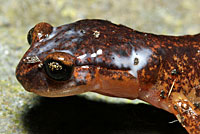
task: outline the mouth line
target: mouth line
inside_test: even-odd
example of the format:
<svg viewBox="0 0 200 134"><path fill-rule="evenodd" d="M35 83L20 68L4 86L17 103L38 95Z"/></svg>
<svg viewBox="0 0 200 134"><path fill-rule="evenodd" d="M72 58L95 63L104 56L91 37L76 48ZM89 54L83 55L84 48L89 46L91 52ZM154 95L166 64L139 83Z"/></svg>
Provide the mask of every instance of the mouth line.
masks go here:
<svg viewBox="0 0 200 134"><path fill-rule="evenodd" d="M44 91L40 91L32 89L30 89L30 91L38 95L46 97L63 97L75 95L80 94L84 92L84 90L82 90L78 87L73 88L71 87L69 88L64 89L66 90L60 91L62 90L55 91L51 91L48 89Z"/></svg>

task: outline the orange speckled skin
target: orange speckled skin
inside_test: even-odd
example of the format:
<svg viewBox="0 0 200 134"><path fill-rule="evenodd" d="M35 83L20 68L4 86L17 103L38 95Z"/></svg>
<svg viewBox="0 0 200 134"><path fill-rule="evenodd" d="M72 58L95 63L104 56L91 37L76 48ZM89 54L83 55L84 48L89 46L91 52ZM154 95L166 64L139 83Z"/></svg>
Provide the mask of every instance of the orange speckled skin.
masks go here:
<svg viewBox="0 0 200 134"><path fill-rule="evenodd" d="M32 42L29 49L22 58L16 69L16 77L26 90L30 91L42 96L55 97L74 95L89 91L100 93L106 95L132 99L139 98L157 107L173 113L190 134L199 134L200 132L200 70L200 35L170 36L158 35L139 32L124 26L114 24L108 21L100 20L83 20L73 23L53 28L49 23L38 23L29 33L31 36ZM43 66L45 59L61 60L64 65L73 66L73 72L68 80L62 81L57 81L48 77ZM27 58L33 57L36 56L39 60L32 63L26 62Z"/></svg>

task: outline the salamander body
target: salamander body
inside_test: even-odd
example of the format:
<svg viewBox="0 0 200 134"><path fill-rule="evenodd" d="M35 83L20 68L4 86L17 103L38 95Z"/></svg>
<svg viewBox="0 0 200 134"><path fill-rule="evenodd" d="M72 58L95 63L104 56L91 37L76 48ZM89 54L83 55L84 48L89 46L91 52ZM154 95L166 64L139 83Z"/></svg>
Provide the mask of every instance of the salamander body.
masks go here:
<svg viewBox="0 0 200 134"><path fill-rule="evenodd" d="M200 104L200 34L180 36L170 36L150 34L137 31L122 25L117 25L105 20L82 20L73 23L57 27L53 27L47 23L40 23L30 30L28 36L28 40L30 47L19 63L16 70L16 76L18 80L27 91L30 91L42 96L53 97L70 96L90 91L110 96L133 99L137 98L145 101L157 107L165 110L174 114L182 125L191 134L200 134L200 111L199 113Z"/></svg>

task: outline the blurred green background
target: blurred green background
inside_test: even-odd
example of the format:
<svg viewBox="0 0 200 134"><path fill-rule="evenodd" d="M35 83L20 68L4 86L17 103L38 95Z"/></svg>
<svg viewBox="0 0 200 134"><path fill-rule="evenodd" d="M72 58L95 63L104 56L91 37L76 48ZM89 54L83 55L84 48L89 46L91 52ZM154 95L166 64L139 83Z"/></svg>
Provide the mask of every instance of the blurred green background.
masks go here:
<svg viewBox="0 0 200 134"><path fill-rule="evenodd" d="M149 32L160 34L180 35L187 34L194 34L200 32L200 1L194 0L23 0L0 0L0 133L27 133L22 124L21 118L21 114L32 107L37 102L34 95L23 90L20 84L16 81L15 74L15 69L20 59L29 46L26 40L27 31L36 24L44 21L56 26L73 22L81 19L90 18L106 19L115 23L119 23L140 31ZM107 99L109 98L93 95L94 97ZM116 99L111 101L117 101Z"/></svg>

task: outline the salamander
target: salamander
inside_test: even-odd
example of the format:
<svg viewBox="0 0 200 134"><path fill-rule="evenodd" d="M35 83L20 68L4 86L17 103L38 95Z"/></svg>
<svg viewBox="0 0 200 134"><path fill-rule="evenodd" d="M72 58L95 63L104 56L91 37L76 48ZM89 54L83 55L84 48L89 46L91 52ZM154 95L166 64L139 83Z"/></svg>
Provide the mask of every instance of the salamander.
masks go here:
<svg viewBox="0 0 200 134"><path fill-rule="evenodd" d="M154 106L165 110L175 115L178 120L187 131L191 134L200 134L200 42L200 34L179 36L159 35L137 31L123 25L114 24L109 21L94 19L85 19L70 24L54 27L47 23L42 22L34 26L29 32L27 37L30 47L24 55L16 68L16 76L18 80L26 90L42 96L51 97L58 97L75 95L87 92L94 92L105 95L110 96L132 99L138 98L147 102Z"/></svg>

